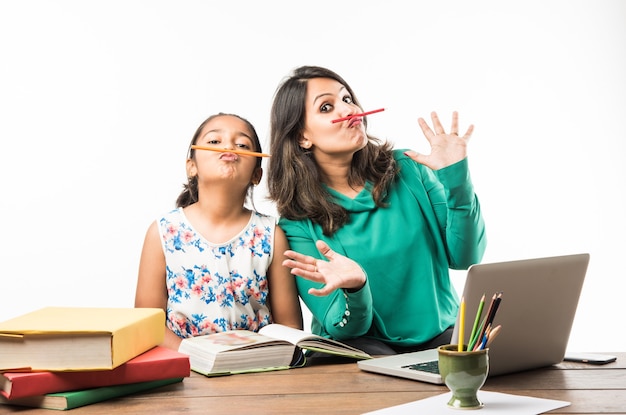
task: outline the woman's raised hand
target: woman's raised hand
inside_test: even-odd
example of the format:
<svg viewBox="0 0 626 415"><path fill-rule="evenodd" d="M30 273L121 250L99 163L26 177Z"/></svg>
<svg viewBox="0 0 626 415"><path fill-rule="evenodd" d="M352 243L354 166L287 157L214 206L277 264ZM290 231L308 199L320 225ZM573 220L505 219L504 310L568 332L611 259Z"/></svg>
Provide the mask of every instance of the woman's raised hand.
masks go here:
<svg viewBox="0 0 626 415"><path fill-rule="evenodd" d="M432 112L431 117L433 126L432 130L423 118L419 118L418 122L426 138L429 142L431 147L431 153L427 155L418 153L414 151L407 151L405 154L415 161L428 167L435 171L451 165L462 160L467 157L467 145L474 128L471 124L463 136L459 136L458 123L458 112L454 111L452 115L452 124L448 134L443 127L436 112Z"/></svg>

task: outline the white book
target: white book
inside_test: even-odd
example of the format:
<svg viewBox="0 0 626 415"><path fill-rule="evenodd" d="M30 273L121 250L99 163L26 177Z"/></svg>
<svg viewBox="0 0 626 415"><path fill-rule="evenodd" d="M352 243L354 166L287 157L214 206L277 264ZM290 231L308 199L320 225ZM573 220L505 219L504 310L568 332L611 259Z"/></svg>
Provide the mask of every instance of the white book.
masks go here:
<svg viewBox="0 0 626 415"><path fill-rule="evenodd" d="M258 333L246 330L233 330L183 339L179 348L179 352L189 355L191 369L206 376L286 369L301 366L305 363L304 350L315 351L335 355L353 358L357 360L372 358L369 354L343 343L310 333L278 324L270 324L260 329Z"/></svg>

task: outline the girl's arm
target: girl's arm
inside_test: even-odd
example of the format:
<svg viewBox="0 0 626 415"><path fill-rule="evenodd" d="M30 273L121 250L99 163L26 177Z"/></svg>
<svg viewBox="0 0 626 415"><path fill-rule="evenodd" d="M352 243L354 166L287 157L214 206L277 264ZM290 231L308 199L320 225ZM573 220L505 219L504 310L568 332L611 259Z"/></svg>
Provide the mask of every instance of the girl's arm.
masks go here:
<svg viewBox="0 0 626 415"><path fill-rule="evenodd" d="M167 301L167 289L165 280L166 272L165 258L162 249L156 220L149 228L146 234L140 260L138 278L135 299L135 308L162 308L166 313ZM165 327L165 337L161 345L177 351L182 339L175 334L169 328Z"/></svg>
<svg viewBox="0 0 626 415"><path fill-rule="evenodd" d="M272 314L273 322L281 324L299 329L303 329L303 318L295 280L295 276L291 275L289 268L281 265L286 258L284 252L289 249L288 241L284 233L280 227L276 226L274 237L274 252L272 262L268 271L270 309Z"/></svg>

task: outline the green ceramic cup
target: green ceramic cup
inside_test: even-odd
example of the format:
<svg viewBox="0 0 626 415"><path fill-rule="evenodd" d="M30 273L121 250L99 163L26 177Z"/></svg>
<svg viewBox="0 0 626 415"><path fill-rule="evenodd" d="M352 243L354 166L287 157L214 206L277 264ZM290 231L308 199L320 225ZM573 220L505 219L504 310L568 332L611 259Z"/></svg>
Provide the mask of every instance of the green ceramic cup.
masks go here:
<svg viewBox="0 0 626 415"><path fill-rule="evenodd" d="M486 380L489 368L488 349L477 351L458 351L458 345L443 345L438 348L439 370L443 378L446 385L452 393L452 397L447 404L449 407L459 409L479 409L483 407L483 403L477 398L477 392L482 387Z"/></svg>

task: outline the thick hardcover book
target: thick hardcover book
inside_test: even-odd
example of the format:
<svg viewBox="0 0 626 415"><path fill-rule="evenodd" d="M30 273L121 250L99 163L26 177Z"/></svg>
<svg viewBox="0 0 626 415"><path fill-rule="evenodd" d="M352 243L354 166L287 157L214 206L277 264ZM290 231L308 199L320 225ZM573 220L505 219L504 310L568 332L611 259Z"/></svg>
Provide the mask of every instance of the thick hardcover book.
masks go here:
<svg viewBox="0 0 626 415"><path fill-rule="evenodd" d="M28 397L10 400L0 397L0 403L4 404L42 408L60 410L67 410L107 400L153 389L175 383L181 382L184 378L180 377L121 385L117 385L74 391L48 394Z"/></svg>
<svg viewBox="0 0 626 415"><path fill-rule="evenodd" d="M70 307L47 307L0 323L0 370L29 368L34 371L56 371L112 369L120 365L159 344L163 341L165 330L165 316L162 309L152 308L92 308Z"/></svg>
<svg viewBox="0 0 626 415"><path fill-rule="evenodd" d="M360 350L337 341L278 324L271 324L262 328L258 333L245 330L235 330L183 339L178 351L189 355L191 370L207 376L285 369L300 366L305 362L303 350L309 350L357 359L370 359L370 355Z"/></svg>
<svg viewBox="0 0 626 415"><path fill-rule="evenodd" d="M10 400L24 397L107 386L143 382L148 381L190 376L189 356L161 346L156 346L149 350L112 370L57 372L15 372L0 373L0 395Z"/></svg>

